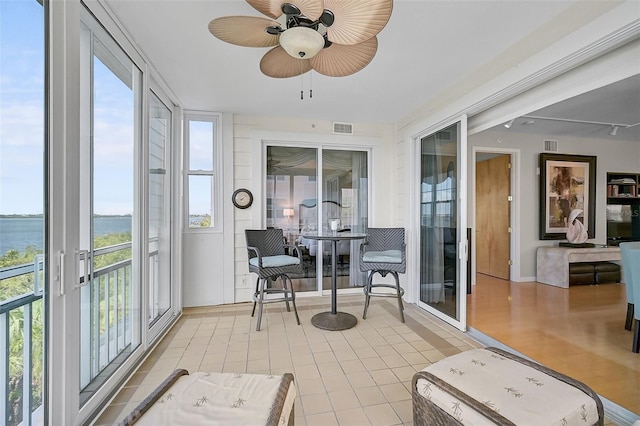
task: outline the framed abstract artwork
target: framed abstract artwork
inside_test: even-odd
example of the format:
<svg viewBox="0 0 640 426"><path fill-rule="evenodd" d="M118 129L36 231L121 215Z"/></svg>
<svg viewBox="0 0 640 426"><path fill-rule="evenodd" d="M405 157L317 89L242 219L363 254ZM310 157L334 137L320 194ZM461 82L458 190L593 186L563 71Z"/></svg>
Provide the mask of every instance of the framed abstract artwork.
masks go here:
<svg viewBox="0 0 640 426"><path fill-rule="evenodd" d="M577 218L587 229L589 239L595 237L595 198L596 156L545 153L541 153L539 157L540 177L539 185L540 191L540 198L539 202L540 210L539 239L546 240L565 239L569 224L568 220L571 212L576 209L582 210Z"/></svg>

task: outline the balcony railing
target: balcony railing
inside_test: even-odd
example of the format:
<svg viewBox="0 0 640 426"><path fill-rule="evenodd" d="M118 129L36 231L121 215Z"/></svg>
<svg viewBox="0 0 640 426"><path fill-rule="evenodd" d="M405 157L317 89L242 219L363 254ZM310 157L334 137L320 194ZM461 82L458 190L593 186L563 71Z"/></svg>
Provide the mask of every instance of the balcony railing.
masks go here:
<svg viewBox="0 0 640 426"><path fill-rule="evenodd" d="M27 275L34 284L32 292L0 302L0 340L4 354L0 363L0 420L7 425L23 425L41 424L42 420L38 413L43 401L44 362L43 341L44 308L42 291L40 285L44 272L42 255L36 255L34 263L0 269L0 280L7 280Z"/></svg>
<svg viewBox="0 0 640 426"><path fill-rule="evenodd" d="M81 399L82 403L93 393L110 374L100 375L112 364L122 359L122 355L130 351L133 330L132 321L134 310L140 310L139 302L133 301L131 266L131 243L129 242L95 250L93 256L87 255L83 261L101 265L107 264L96 269L87 287L82 288L81 301L81 369L80 373L82 393ZM102 256L112 255L108 261L101 261ZM84 286L84 277L80 277L80 285Z"/></svg>

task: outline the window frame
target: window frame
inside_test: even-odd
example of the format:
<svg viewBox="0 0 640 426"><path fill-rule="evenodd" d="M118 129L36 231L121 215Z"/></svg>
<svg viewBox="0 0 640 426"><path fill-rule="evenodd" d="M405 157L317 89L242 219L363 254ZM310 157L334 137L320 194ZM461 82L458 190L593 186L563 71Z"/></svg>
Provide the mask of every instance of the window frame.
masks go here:
<svg viewBox="0 0 640 426"><path fill-rule="evenodd" d="M223 197L222 156L222 114L214 112L185 111L183 115L183 189L184 196L183 200L183 231L187 233L223 233L223 209L222 205ZM212 180L211 192L211 220L212 226L206 227L190 227L190 200L189 181L191 176L210 176ZM208 122L212 123L213 128L212 137L212 170L190 169L190 125L191 121Z"/></svg>

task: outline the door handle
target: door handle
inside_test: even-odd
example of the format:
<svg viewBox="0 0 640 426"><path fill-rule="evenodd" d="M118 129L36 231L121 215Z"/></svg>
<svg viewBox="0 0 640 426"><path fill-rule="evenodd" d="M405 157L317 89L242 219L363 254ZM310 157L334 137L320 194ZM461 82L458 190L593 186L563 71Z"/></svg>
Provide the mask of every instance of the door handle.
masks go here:
<svg viewBox="0 0 640 426"><path fill-rule="evenodd" d="M88 250L76 250L76 258L77 262L83 259L83 271L82 282L74 286L74 289L76 289L87 286L89 283L88 263L90 258Z"/></svg>

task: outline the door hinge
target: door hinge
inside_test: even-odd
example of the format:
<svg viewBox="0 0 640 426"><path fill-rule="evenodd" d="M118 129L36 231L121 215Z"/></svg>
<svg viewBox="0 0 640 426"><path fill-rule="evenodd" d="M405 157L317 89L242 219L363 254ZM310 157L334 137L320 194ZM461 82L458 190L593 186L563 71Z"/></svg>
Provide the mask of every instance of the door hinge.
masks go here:
<svg viewBox="0 0 640 426"><path fill-rule="evenodd" d="M513 265L513 262L510 258L508 261L508 265L511 265L509 266Z"/></svg>
<svg viewBox="0 0 640 426"><path fill-rule="evenodd" d="M508 201L511 202L513 201L513 196L511 195L510 194L507 198Z"/></svg>
<svg viewBox="0 0 640 426"><path fill-rule="evenodd" d="M513 230L512 227L508 227L508 233L512 233Z"/></svg>
<svg viewBox="0 0 640 426"><path fill-rule="evenodd" d="M507 164L508 169L511 169L512 168L512 164L510 163Z"/></svg>

